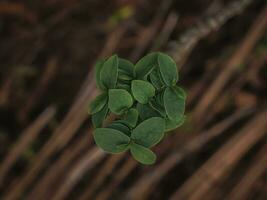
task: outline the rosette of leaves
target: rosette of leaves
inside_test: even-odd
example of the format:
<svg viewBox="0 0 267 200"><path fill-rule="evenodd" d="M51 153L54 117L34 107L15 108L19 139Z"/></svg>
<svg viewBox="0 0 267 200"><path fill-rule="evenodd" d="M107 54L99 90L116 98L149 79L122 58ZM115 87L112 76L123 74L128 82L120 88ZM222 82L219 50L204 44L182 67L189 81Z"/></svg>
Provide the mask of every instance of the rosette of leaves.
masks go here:
<svg viewBox="0 0 267 200"><path fill-rule="evenodd" d="M92 123L95 128L93 134L96 144L105 151L112 154L121 153L129 150L133 157L142 164L150 165L156 162L156 155L152 152L151 148L157 144L164 138L165 132L175 129L183 124L184 120L186 94L182 88L177 85L179 78L176 64L171 57L163 53L155 52L147 55L138 61L135 65L128 60L120 58L116 55L114 55L105 60L101 60L95 64L95 77L98 88L101 92L91 103L89 107L89 115L91 113ZM103 127L103 123L110 114L115 115L116 120Z"/></svg>

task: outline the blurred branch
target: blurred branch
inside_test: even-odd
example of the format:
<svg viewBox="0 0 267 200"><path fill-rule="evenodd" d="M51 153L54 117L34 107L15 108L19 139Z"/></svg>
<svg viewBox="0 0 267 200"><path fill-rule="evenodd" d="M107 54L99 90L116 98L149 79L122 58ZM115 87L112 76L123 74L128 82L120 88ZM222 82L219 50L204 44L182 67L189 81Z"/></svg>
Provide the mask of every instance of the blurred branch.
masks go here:
<svg viewBox="0 0 267 200"><path fill-rule="evenodd" d="M237 71L239 66L246 60L249 54L252 50L256 43L261 37L265 33L265 29L267 25L267 7L265 7L259 15L251 27L249 31L241 43L239 47L227 62L224 67L222 72L220 72L219 76L214 81L200 100L195 110L194 115L196 122L200 120L203 116L207 114L207 111L212 104L218 96L226 84L231 78L233 74Z"/></svg>
<svg viewBox="0 0 267 200"><path fill-rule="evenodd" d="M27 121L28 115L37 103L40 102L40 101L47 90L50 83L55 76L58 69L57 59L50 59L47 64L44 71L41 76L39 80L36 84L35 89L34 87L33 91L31 95L30 94L27 100L21 109L18 114L18 117L21 123Z"/></svg>
<svg viewBox="0 0 267 200"><path fill-rule="evenodd" d="M12 16L21 17L22 19L27 21L31 23L36 23L37 21L37 19L33 12L32 12L22 4L20 3L2 2L0 2L0 16L3 15L8 15Z"/></svg>
<svg viewBox="0 0 267 200"><path fill-rule="evenodd" d="M179 39L178 41L173 44L171 44L169 52L175 59L178 63L182 65L189 54L195 46L201 39L205 37L213 31L217 30L226 22L231 18L236 15L242 12L252 1L253 0L235 0L228 5L224 7L217 13L216 14L209 17L204 20L199 20L196 24L196 25L186 30L183 34Z"/></svg>
<svg viewBox="0 0 267 200"><path fill-rule="evenodd" d="M122 154L114 156L109 156L108 160L106 161L105 162L96 175L93 182L87 186L82 195L79 199L82 200L86 200L90 199L93 194L97 188L101 187L101 186L108 176L109 175L111 175L116 166L121 160L122 156L123 157L125 156Z"/></svg>
<svg viewBox="0 0 267 200"><path fill-rule="evenodd" d="M68 194L73 187L78 182L85 172L91 169L97 165L102 159L106 154L97 147L93 147L95 148L89 150L75 165L70 171L65 180L56 193L54 197L51 198L51 200L58 200L65 199L67 194Z"/></svg>
<svg viewBox="0 0 267 200"><path fill-rule="evenodd" d="M53 107L48 107L26 130L21 133L20 138L16 141L6 157L3 161L0 168L0 189L3 185L3 182L5 177L8 173L9 170L23 152L29 147L30 143L36 139L38 135L41 131L55 115L55 108Z"/></svg>
<svg viewBox="0 0 267 200"><path fill-rule="evenodd" d="M166 14L170 8L173 2L173 0L164 0L159 6L155 16L153 20L150 24L150 25L144 28L143 30L139 31L139 35L137 40L136 42L136 46L132 53L131 52L130 58L132 61L136 61L144 52L148 47L155 36L156 36L157 32L161 25L162 21L163 21Z"/></svg>
<svg viewBox="0 0 267 200"><path fill-rule="evenodd" d="M56 188L58 184L58 180L61 180L62 176L69 172L67 169L70 164L79 157L80 154L90 148L90 140L92 140L92 132L87 130L80 138L64 151L56 161L44 174L34 186L31 191L29 195L28 194L27 199L37 199L41 200L41 199L45 200L48 199L52 189ZM89 135L88 137L88 133L89 131Z"/></svg>
<svg viewBox="0 0 267 200"><path fill-rule="evenodd" d="M226 176L229 171L233 169L235 165L248 151L251 148L260 140L265 136L267 124L267 112L266 108L256 116L244 127L215 153L206 163L202 166L172 195L171 199L173 200L177 199L184 200L184 199L188 200L195 199L193 200L201 199L205 198L209 191L219 183L222 176Z"/></svg>
<svg viewBox="0 0 267 200"><path fill-rule="evenodd" d="M186 143L182 146L180 146L166 157L163 162L159 163L159 165L155 166L151 171L147 173L139 179L135 183L126 194L127 199L148 199L147 197L151 191L155 188L158 182L172 169L184 160L187 156L198 151L203 147L209 142L217 137L221 135L228 129L240 120L250 114L251 114L252 110L250 109L246 109L237 111L233 114L222 121L216 124L208 130L202 132L198 134L192 139Z"/></svg>
<svg viewBox="0 0 267 200"><path fill-rule="evenodd" d="M7 194L6 193L4 199L16 199L28 186L36 177L43 168L48 161L48 158L60 149L62 149L71 139L75 135L77 130L85 120L88 116L86 111L88 103L96 96L98 92L94 80L92 83L93 75L92 69L88 74L85 81L79 92L73 104L68 113L65 117L61 123L54 132L52 136L49 140L42 148L33 161L33 164L24 175L20 179L15 186L11 188ZM106 49L104 47L101 53L100 51L100 56L105 56ZM110 52L113 52L118 43L116 45L112 45L113 50L109 49ZM114 33L112 33L107 37L107 41L112 37ZM119 40L116 41L119 42Z"/></svg>
<svg viewBox="0 0 267 200"><path fill-rule="evenodd" d="M235 186L231 192L227 197L228 200L242 200L246 199L249 195L253 186L260 177L266 172L267 168L267 144L265 144L260 150L256 156L251 163L251 165L247 172L245 176L243 176L239 183Z"/></svg>
<svg viewBox="0 0 267 200"><path fill-rule="evenodd" d="M135 160L134 159L130 157L130 158L126 160L118 171L114 174L113 174L111 182L105 187L105 190L102 190L95 198L95 200L105 200L109 199L109 198L114 190L118 187L121 182L128 176L130 172L132 172L135 168L137 164Z"/></svg>
<svg viewBox="0 0 267 200"><path fill-rule="evenodd" d="M161 31L158 36L157 36L153 45L151 49L151 51L155 51L160 49L159 48L164 44L167 43L168 40L171 34L175 28L177 24L179 16L175 13L173 12L169 14L165 22L164 23L163 27Z"/></svg>

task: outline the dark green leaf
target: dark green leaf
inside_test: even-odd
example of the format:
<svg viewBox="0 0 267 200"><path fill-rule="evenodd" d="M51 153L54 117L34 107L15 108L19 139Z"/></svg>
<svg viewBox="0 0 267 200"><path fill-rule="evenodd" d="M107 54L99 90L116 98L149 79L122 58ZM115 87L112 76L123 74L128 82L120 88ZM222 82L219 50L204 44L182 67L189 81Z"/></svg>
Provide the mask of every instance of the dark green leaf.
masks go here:
<svg viewBox="0 0 267 200"><path fill-rule="evenodd" d="M120 131L109 128L97 128L93 133L94 138L97 145L105 151L111 153L119 153L127 150L127 144L131 143L130 142L130 138L126 135L121 132Z"/></svg>
<svg viewBox="0 0 267 200"><path fill-rule="evenodd" d="M156 159L156 155L149 149L137 144L133 143L131 143L130 147L130 151L135 160L136 160L141 163L145 165L150 165L155 163Z"/></svg>
<svg viewBox="0 0 267 200"><path fill-rule="evenodd" d="M118 86L118 85L123 84L125 84L129 86L131 85L131 80L119 79L117 83L117 88Z"/></svg>
<svg viewBox="0 0 267 200"><path fill-rule="evenodd" d="M132 133L131 137L135 142L148 148L153 146L157 144L162 139L164 135L165 125L165 121L163 118L157 117L153 117L144 121L135 128Z"/></svg>
<svg viewBox="0 0 267 200"><path fill-rule="evenodd" d="M156 89L159 89L163 87L163 82L161 81L161 77L159 75L158 70L154 69L156 70L153 70L149 76L151 82Z"/></svg>
<svg viewBox="0 0 267 200"><path fill-rule="evenodd" d="M133 128L134 127L136 126L138 119L138 110L134 108L132 108L129 110L128 111L124 117L124 121L127 123L128 123L129 126Z"/></svg>
<svg viewBox="0 0 267 200"><path fill-rule="evenodd" d="M152 108L158 112L159 112L159 113L162 117L166 117L166 114L165 109L162 105L158 104L156 100L154 99L152 99L149 103L149 104Z"/></svg>
<svg viewBox="0 0 267 200"><path fill-rule="evenodd" d="M131 88L130 85L124 83L120 83L120 81L117 85L118 90L119 89L123 89L129 92L131 92Z"/></svg>
<svg viewBox="0 0 267 200"><path fill-rule="evenodd" d="M100 73L100 77L101 81L105 87L105 88L110 89L115 88L117 82L118 74L118 57L117 55L113 55L104 62L102 69Z"/></svg>
<svg viewBox="0 0 267 200"><path fill-rule="evenodd" d="M178 74L176 64L171 57L165 54L159 53L158 58L158 63L160 72L163 79L163 80L167 86L172 86L176 84L178 80Z"/></svg>
<svg viewBox="0 0 267 200"><path fill-rule="evenodd" d="M107 104L107 100L108 98L106 93L102 93L104 94L101 94L94 99L90 104L89 109L89 114L94 114L98 112Z"/></svg>
<svg viewBox="0 0 267 200"><path fill-rule="evenodd" d="M131 135L131 133L130 129L126 124L125 126L126 121L125 123L120 122L121 120L119 121L115 121L111 123L111 124L106 127L109 128L110 128L120 131L125 134L129 136Z"/></svg>
<svg viewBox="0 0 267 200"><path fill-rule="evenodd" d="M151 53L142 58L136 63L135 68L135 74L138 79L142 79L146 77L157 65L157 61L158 53Z"/></svg>
<svg viewBox="0 0 267 200"><path fill-rule="evenodd" d="M177 122L180 121L184 114L185 108L185 100L181 95L177 95L177 91L175 89L171 88L166 88L164 92L164 105L166 112L167 116L169 117L171 121Z"/></svg>
<svg viewBox="0 0 267 200"><path fill-rule="evenodd" d="M161 115L147 104L142 104L138 103L137 105L137 109L139 113L141 119L144 120L145 120L152 117L161 117Z"/></svg>
<svg viewBox="0 0 267 200"><path fill-rule="evenodd" d="M131 97L130 93L123 89L110 89L109 92L109 100L108 104L109 108L111 111L112 112L118 115L124 114L122 113L126 111L126 110L132 106L133 102L132 95Z"/></svg>
<svg viewBox="0 0 267 200"><path fill-rule="evenodd" d="M126 74L121 74L119 73L118 79L120 80L127 81L134 79L130 76Z"/></svg>
<svg viewBox="0 0 267 200"><path fill-rule="evenodd" d="M179 96L184 99L186 99L186 93L183 88L176 86L173 87L173 88L178 96Z"/></svg>
<svg viewBox="0 0 267 200"><path fill-rule="evenodd" d="M157 104L162 105L160 106L164 107L164 100L163 102L164 91L159 92L155 97L155 101L156 99Z"/></svg>
<svg viewBox="0 0 267 200"><path fill-rule="evenodd" d="M125 59L119 58L119 66L118 64L119 72L121 72L123 74L127 75L133 78L134 76L134 65L129 61Z"/></svg>
<svg viewBox="0 0 267 200"><path fill-rule="evenodd" d="M105 88L100 78L100 73L103 67L104 61L104 59L101 59L97 61L94 67L95 77L96 83L99 89L104 90Z"/></svg>
<svg viewBox="0 0 267 200"><path fill-rule="evenodd" d="M106 104L100 111L92 115L92 121L93 125L95 128L103 126L102 125L102 124L106 117L108 113L108 105Z"/></svg>
<svg viewBox="0 0 267 200"><path fill-rule="evenodd" d="M148 103L149 99L155 95L155 89L152 84L149 83L149 82L141 80L133 80L131 86L131 90L134 97L138 102L144 104Z"/></svg>
<svg viewBox="0 0 267 200"><path fill-rule="evenodd" d="M171 121L171 120L167 118L166 121L166 131L169 131L177 128L181 126L185 121L186 117L184 116L177 122Z"/></svg>

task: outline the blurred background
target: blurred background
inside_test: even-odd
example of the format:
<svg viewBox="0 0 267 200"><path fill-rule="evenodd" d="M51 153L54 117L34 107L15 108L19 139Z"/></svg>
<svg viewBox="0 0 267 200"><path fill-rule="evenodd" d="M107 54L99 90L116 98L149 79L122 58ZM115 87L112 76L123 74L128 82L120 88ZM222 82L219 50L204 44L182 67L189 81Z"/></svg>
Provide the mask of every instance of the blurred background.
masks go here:
<svg viewBox="0 0 267 200"><path fill-rule="evenodd" d="M267 4L265 0L125 0L44 0L40 1L26 0L0 0L0 199L7 200L25 199L34 200L91 200L111 200L115 199L132 200L150 199L157 200L215 200L219 199L236 200L267 200L267 29ZM107 155L97 148L92 138L92 128L87 109L89 102L98 94L92 74L95 61L115 53L134 62L151 51L162 51L172 56L178 64L180 80L179 84L186 89L188 95L186 111L187 121L182 127L167 134L166 138L154 149L159 158L154 166L143 166L134 161L128 153L116 155Z"/></svg>

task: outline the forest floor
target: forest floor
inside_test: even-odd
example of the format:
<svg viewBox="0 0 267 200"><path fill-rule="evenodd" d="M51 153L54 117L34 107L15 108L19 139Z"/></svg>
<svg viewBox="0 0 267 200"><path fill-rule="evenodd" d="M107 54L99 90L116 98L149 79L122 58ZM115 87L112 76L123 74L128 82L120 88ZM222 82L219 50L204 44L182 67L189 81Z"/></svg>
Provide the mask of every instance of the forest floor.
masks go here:
<svg viewBox="0 0 267 200"><path fill-rule="evenodd" d="M13 1L0 1L0 195L0 199L7 200L16 199L45 200L78 199L82 200L91 199L101 200L110 199L197 200L238 199L267 200L267 5L265 0L196 0L192 1L170 0L108 0L69 0ZM159 158L154 166L141 166L126 153L121 155L106 155L94 144L90 117L87 113L88 103L98 94L93 77L93 67L97 59L116 54L135 62L147 53L153 51L162 51L171 55L177 63L179 70L179 83L187 92L186 113L187 119L184 125L171 133L154 149Z"/></svg>

